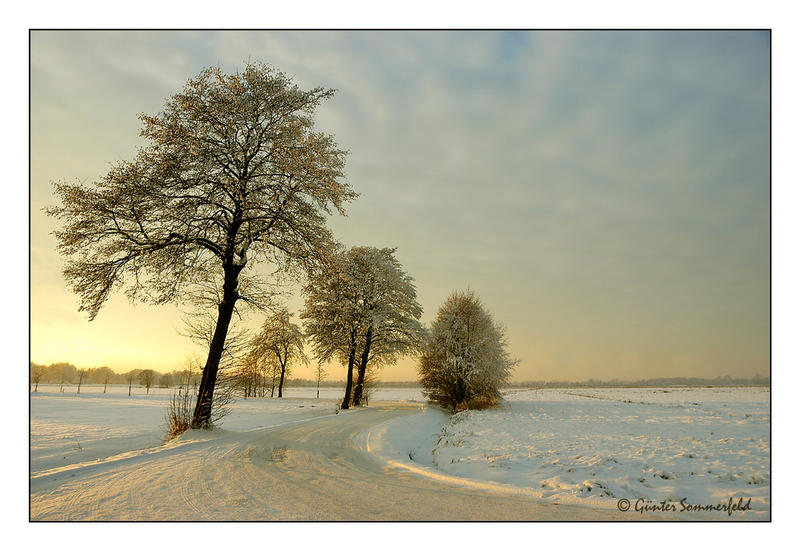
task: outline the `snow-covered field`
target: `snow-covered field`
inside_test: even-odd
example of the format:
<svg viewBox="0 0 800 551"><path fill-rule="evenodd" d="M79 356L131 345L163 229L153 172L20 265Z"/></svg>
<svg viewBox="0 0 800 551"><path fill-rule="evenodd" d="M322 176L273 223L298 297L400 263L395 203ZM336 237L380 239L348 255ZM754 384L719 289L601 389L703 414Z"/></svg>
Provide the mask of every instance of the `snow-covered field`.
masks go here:
<svg viewBox="0 0 800 551"><path fill-rule="evenodd" d="M127 397L127 387L109 387L107 395L102 393L102 387L84 386L80 395L70 392L58 393L58 385L40 385L39 392L31 394L30 437L31 476L36 477L78 464L116 459L125 454L145 454L164 443L164 419L171 391L167 389L151 389L149 396L141 390ZM285 399L281 400L238 400L223 423L225 430L246 431L335 412L335 403L327 399L311 404L308 400Z"/></svg>
<svg viewBox="0 0 800 551"><path fill-rule="evenodd" d="M637 388L510 390L503 405L495 410L462 412L449 418L431 408L421 415L393 420L370 432L370 448L396 464L403 464L434 476L442 474L463 478L465 483L497 483L546 501L562 503L582 503L598 507L616 507L620 498L630 499L632 512L638 503L656 505L665 499L682 512L681 498L688 504L706 505L751 498L751 511L742 514L748 519L767 518L770 501L770 389L760 388ZM442 420L448 422L442 431L435 430Z"/></svg>
<svg viewBox="0 0 800 551"><path fill-rule="evenodd" d="M31 476L77 464L102 460L130 453L145 453L163 443L164 430L164 417L173 389L151 388L148 395L143 388L134 387L129 397L127 385L110 385L104 394L102 385L83 385L78 395L74 385L65 386L62 393L58 384L40 384L38 392L31 393L30 410L30 452ZM286 388L282 399L237 399L222 423L222 428L228 431L246 431L275 426L335 412L337 404L342 399L343 389L320 388L320 399L316 401L316 388ZM423 401L420 389L375 389L371 400L402 401Z"/></svg>
<svg viewBox="0 0 800 551"><path fill-rule="evenodd" d="M407 412L370 427L356 439L360 448L391 465L451 484L455 483L511 492L545 502L615 509L620 498L643 502L680 501L698 505L715 504L733 497L752 498L750 511L733 518L767 519L770 501L770 395L769 388L605 388L577 389L510 390L500 408L449 415L435 407L424 407L420 389L376 389L371 402L402 401L420 405L420 413ZM171 390L153 388L148 396L138 387L129 398L126 386L110 387L105 395L101 386L84 386L78 396L73 386L60 393L58 385L41 385L30 401L30 451L32 492L48 487L64 474L99 465L137 463L163 449L163 420ZM221 434L226 442L246 438L245 433L332 417L342 396L341 389L322 389L318 400L313 388L288 388L283 399L238 399L223 422ZM726 515L716 511L711 518Z"/></svg>

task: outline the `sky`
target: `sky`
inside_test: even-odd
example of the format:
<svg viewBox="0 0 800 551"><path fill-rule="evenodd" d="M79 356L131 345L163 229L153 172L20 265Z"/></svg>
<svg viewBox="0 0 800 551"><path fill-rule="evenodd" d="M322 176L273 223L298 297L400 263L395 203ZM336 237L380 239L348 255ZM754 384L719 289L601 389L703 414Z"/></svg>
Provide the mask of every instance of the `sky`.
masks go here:
<svg viewBox="0 0 800 551"><path fill-rule="evenodd" d="M179 307L131 304L121 295L112 297L94 321L88 322L60 274L64 261L55 253L54 224L40 209L55 202L52 181L97 181L115 160L132 158L139 142L137 113L154 113L191 78L210 65L234 72L250 59L266 62L293 76L300 87L325 86L338 91L318 112L316 124L348 151L347 180L362 195L348 207L348 216L329 220L337 238L347 245L391 246L416 283L425 324L451 291L471 287L507 331L510 353L520 360L514 380L638 379L656 377L748 377L770 373L770 36L764 32L564 32L548 31L236 32L36 32L31 33L30 266L31 362L69 361L81 367L177 369L196 347L182 335ZM383 380L410 380L416 377L413 358L380 370ZM344 379L344 368L331 365L329 378ZM303 305L298 292L287 303L295 312ZM312 368L297 368L294 376L312 377Z"/></svg>

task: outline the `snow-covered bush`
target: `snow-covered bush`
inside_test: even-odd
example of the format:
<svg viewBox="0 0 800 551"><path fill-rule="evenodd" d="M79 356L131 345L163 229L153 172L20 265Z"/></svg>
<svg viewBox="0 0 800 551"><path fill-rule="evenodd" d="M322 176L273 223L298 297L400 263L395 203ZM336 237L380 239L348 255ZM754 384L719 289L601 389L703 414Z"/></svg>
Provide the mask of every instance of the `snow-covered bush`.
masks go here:
<svg viewBox="0 0 800 551"><path fill-rule="evenodd" d="M427 397L442 406L457 411L465 409L482 409L496 405L501 398L500 389L508 379L512 368L516 363L507 352L504 328L495 322L490 314L471 290L453 292L438 310L436 318L432 323L430 336L419 363L420 382Z"/></svg>

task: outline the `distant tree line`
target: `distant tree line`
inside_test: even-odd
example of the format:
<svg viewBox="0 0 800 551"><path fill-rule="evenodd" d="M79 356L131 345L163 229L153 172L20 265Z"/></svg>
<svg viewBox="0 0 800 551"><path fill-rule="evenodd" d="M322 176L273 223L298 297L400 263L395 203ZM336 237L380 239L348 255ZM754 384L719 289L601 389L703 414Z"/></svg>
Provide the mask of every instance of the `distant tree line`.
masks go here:
<svg viewBox="0 0 800 551"><path fill-rule="evenodd" d="M186 387L196 390L201 374L200 365L189 366L192 359L187 359L186 369L178 369L165 373L152 370L135 369L125 372L116 372L107 366L81 369L68 362L59 362L47 365L30 362L30 390L38 390L37 384L58 384L66 386L90 385L134 385L155 388L169 388ZM279 383L280 370L271 369L260 383L266 391L255 392L256 385L247 376L250 369L247 362L251 359L246 356L240 362L233 365L223 382L234 390L239 390L243 397L262 396L271 396L272 379L274 379L276 396ZM285 377L283 387L301 388L314 387L343 389L347 381L321 379L318 384L316 379L293 378ZM402 381L400 382L380 382L378 386L386 388L417 388L421 385L416 381ZM281 365L277 362L269 365L272 367ZM269 373L276 373L274 377Z"/></svg>
<svg viewBox="0 0 800 551"><path fill-rule="evenodd" d="M756 375L750 378L733 378L728 375L714 378L678 377L642 379L633 381L616 379L610 380L604 380L590 379L583 381L534 381L514 382L507 384L507 388L566 388L589 387L650 387L683 386L693 387L704 386L770 386L770 377Z"/></svg>
<svg viewBox="0 0 800 551"><path fill-rule="evenodd" d="M380 388L421 388L419 381L381 381L375 384ZM286 380L286 387L297 388L316 387L317 383L316 379L294 378ZM346 384L346 380L322 380L319 386L322 388L343 388Z"/></svg>
<svg viewBox="0 0 800 551"><path fill-rule="evenodd" d="M129 388L135 384L146 388L148 393L150 388L156 387L163 388L169 388L184 385L195 387L199 384L200 372L199 368L189 369L177 369L167 373L162 373L149 369L135 369L125 372L118 373L106 366L90 368L79 368L69 362L59 362L46 365L30 362L30 386L32 391L38 391L38 384L59 384L62 392L65 386L75 385L80 393L80 386L88 384L103 385L106 392L108 385L121 384L129 385Z"/></svg>
<svg viewBox="0 0 800 551"><path fill-rule="evenodd" d="M37 384L57 384L69 386L81 384L104 385L139 385L146 388L148 378L152 387L164 388L187 387L195 389L199 383L201 371L199 365L189 366L191 360L187 360L186 368L173 370L167 373L138 369L118 373L107 366L81 369L68 362L58 362L47 365L30 362L30 390L38 390ZM730 386L770 386L770 377L756 375L750 378L735 378L728 376L712 378L680 377L627 380L616 379L608 380L589 379L582 381L527 381L507 382L503 388L563 388L598 387ZM343 380L322 380L285 377L283 388L344 388L347 382ZM244 369L226 379L229 385L240 390L243 395L254 396L252 383L248 383ZM381 381L373 386L382 388L421 388L419 381ZM269 389L260 396L271 395Z"/></svg>

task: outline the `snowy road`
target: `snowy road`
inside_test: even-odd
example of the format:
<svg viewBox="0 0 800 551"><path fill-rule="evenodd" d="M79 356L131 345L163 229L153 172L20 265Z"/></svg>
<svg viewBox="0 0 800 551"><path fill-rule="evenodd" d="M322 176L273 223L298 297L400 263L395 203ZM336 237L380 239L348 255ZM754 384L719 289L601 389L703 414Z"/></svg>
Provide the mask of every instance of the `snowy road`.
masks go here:
<svg viewBox="0 0 800 551"><path fill-rule="evenodd" d="M320 417L279 427L245 432L220 431L152 449L150 453L113 458L99 463L62 468L52 472L34 473L31 478L31 520L415 520L638 520L613 510L567 505L542 504L531 498L449 484L390 467L361 448L356 441L360 433L393 417L418 412L418 406L385 403L367 408Z"/></svg>

